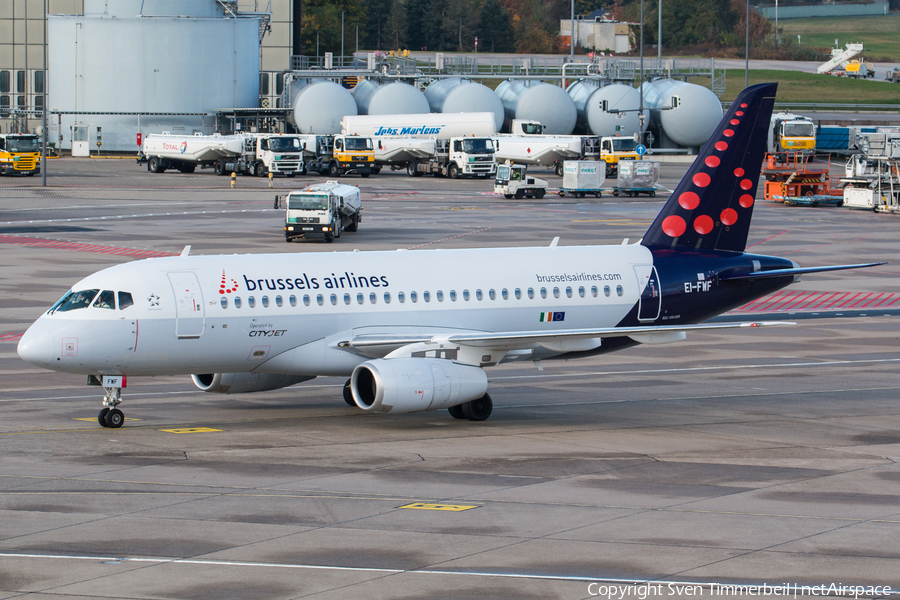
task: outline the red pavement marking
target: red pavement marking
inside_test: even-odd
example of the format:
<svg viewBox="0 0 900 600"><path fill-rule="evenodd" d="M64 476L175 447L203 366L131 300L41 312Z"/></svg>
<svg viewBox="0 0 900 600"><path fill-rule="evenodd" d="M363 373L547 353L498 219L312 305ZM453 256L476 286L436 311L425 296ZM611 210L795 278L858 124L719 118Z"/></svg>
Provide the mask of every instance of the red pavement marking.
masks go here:
<svg viewBox="0 0 900 600"><path fill-rule="evenodd" d="M9 235L0 235L0 244L12 244L51 249L59 249L80 252L87 252L108 254L138 258L178 256L174 253L127 248L104 246L91 244L15 236Z"/></svg>
<svg viewBox="0 0 900 600"><path fill-rule="evenodd" d="M25 333L8 333L6 334L0 335L0 342L7 342L16 341L20 339Z"/></svg>
<svg viewBox="0 0 900 600"><path fill-rule="evenodd" d="M881 293L823 292L788 292L780 291L769 296L758 299L737 308L734 312L754 313L767 312L853 310L900 307L900 294Z"/></svg>

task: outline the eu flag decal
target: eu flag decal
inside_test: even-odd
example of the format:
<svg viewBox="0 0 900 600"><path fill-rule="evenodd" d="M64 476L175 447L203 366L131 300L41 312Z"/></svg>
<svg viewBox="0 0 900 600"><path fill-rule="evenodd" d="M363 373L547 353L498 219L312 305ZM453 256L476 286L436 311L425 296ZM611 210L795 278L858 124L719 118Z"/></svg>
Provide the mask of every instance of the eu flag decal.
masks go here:
<svg viewBox="0 0 900 600"><path fill-rule="evenodd" d="M565 320L565 312L548 312L544 313L541 313L540 322L563 321Z"/></svg>

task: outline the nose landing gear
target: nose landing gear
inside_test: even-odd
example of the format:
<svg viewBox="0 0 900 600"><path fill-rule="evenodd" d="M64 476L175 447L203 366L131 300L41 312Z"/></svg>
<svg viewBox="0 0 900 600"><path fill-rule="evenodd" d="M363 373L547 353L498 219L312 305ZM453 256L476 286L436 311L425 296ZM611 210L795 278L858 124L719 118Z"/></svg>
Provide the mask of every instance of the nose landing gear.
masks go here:
<svg viewBox="0 0 900 600"><path fill-rule="evenodd" d="M104 408L98 413L98 421L101 426L112 428L118 428L122 426L125 420L123 412L116 407L122 402L121 393L122 388L126 386L126 380L124 376L105 376L99 377L89 376L89 384L96 385L101 384L106 393L103 399L103 404Z"/></svg>

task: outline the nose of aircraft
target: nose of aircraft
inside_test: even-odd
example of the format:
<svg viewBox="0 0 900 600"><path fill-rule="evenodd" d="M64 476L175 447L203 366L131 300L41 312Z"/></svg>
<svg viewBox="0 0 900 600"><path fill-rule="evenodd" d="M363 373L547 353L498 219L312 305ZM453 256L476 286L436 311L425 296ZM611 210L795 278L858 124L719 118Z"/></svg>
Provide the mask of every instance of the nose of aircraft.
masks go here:
<svg viewBox="0 0 900 600"><path fill-rule="evenodd" d="M53 337L47 329L42 323L36 322L28 329L20 340L17 347L17 351L20 357L25 361L38 366L47 367L52 363L55 347Z"/></svg>

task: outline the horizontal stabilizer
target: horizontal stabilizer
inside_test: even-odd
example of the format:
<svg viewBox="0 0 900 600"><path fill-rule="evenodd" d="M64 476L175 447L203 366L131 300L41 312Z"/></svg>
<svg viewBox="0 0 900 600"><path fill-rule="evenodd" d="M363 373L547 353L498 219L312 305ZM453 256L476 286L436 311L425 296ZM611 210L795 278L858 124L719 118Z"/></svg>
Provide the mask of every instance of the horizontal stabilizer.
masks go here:
<svg viewBox="0 0 900 600"><path fill-rule="evenodd" d="M864 268L888 264L885 262L879 262L875 263L871 263L848 265L843 265L816 267L804 267L758 271L720 276L719 281L739 280L804 275L802 274L854 269Z"/></svg>

